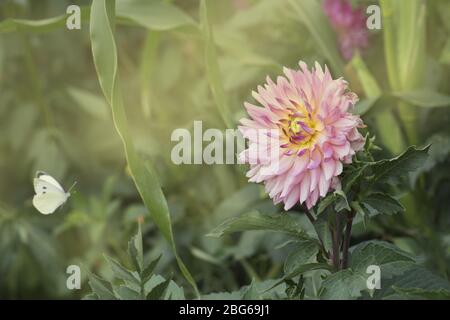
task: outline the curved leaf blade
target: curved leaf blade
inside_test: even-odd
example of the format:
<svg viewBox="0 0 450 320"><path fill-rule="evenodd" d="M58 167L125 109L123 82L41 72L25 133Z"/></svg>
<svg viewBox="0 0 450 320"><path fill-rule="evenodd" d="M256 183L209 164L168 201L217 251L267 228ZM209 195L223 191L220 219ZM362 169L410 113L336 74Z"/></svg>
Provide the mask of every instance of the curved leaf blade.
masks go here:
<svg viewBox="0 0 450 320"><path fill-rule="evenodd" d="M153 220L165 238L169 243L175 256L180 269L188 282L192 285L197 295L199 295L195 282L180 257L178 256L173 235L170 215L167 203L159 183L155 172L148 162L146 163L139 157L135 149L132 138L130 134L118 76L117 51L114 35L115 19L114 13L115 11L115 1L107 0L94 0L91 7L90 30L91 39L94 62L101 87L106 99L110 105L112 110L115 127L122 140L128 165L131 171L131 175L139 193Z"/></svg>

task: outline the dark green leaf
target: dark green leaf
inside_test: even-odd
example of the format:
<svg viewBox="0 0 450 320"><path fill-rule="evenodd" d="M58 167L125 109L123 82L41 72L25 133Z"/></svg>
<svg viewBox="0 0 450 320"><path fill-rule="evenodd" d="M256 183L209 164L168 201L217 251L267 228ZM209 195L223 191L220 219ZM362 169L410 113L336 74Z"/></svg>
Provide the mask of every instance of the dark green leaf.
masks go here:
<svg viewBox="0 0 450 320"><path fill-rule="evenodd" d="M255 285L254 280L253 280L251 284L247 287L243 293L242 298L242 300L258 300L262 298L260 296Z"/></svg>
<svg viewBox="0 0 450 320"><path fill-rule="evenodd" d="M284 269L284 274L289 274L303 265L318 262L316 257L319 252L319 246L315 241L305 240L297 243L295 247L288 256L285 262Z"/></svg>
<svg viewBox="0 0 450 320"><path fill-rule="evenodd" d="M132 262L137 271L140 272L141 268L138 259L138 253L135 244L134 236L129 242L128 245L128 255L129 255Z"/></svg>
<svg viewBox="0 0 450 320"><path fill-rule="evenodd" d="M403 176L421 167L425 162L428 156L428 152L429 146L419 149L414 146L410 146L405 152L398 156L394 158L387 160L383 160L379 161L372 165L372 168L374 176L374 182L379 181L383 181L390 178L399 177Z"/></svg>
<svg viewBox="0 0 450 320"><path fill-rule="evenodd" d="M140 299L140 297L139 293L132 289L126 286L122 285L119 285L115 290L116 293L120 300L136 300Z"/></svg>
<svg viewBox="0 0 450 320"><path fill-rule="evenodd" d="M351 269L362 274L367 278L368 274L366 272L369 265L376 265L380 267L382 279L390 278L394 275L397 275L402 273L415 263L415 258L408 253L401 250L395 246L389 243L381 241L367 241L369 242L364 242L352 248L351 257L351 264L350 265Z"/></svg>
<svg viewBox="0 0 450 320"><path fill-rule="evenodd" d="M132 274L132 272L124 267L118 262L110 257L109 257L105 255L105 257L109 264L112 270L115 277L115 278L132 282L139 284L139 280Z"/></svg>
<svg viewBox="0 0 450 320"><path fill-rule="evenodd" d="M170 278L168 279L154 287L147 295L146 298L148 300L160 300L164 299L165 294L168 287L170 283L171 279Z"/></svg>
<svg viewBox="0 0 450 320"><path fill-rule="evenodd" d="M450 289L428 289L430 290L419 288L400 288L393 286L392 288L396 293L409 299L415 299L446 300L450 300Z"/></svg>
<svg viewBox="0 0 450 320"><path fill-rule="evenodd" d="M304 273L309 271L320 270L329 270L331 269L330 265L329 265L325 263L307 263L309 264L304 264L299 266L296 268L291 272L283 277L282 279L266 290L267 291L271 290L279 285L283 283L287 280L290 280Z"/></svg>
<svg viewBox="0 0 450 320"><path fill-rule="evenodd" d="M450 291L450 283L446 280L438 276L421 266L415 265L411 265L405 272L391 279L382 282L381 290L377 290L375 293L374 298L379 299L399 299L403 298L412 299L441 299L446 297Z"/></svg>
<svg viewBox="0 0 450 320"><path fill-rule="evenodd" d="M345 269L330 275L326 278L322 284L320 296L321 299L334 300L345 300L359 298L362 294L361 292L366 289L367 289L366 278L362 273L354 271L350 269Z"/></svg>
<svg viewBox="0 0 450 320"><path fill-rule="evenodd" d="M351 168L344 176L342 180L342 187L344 192L349 192L352 186L356 183L358 183L359 180L364 177L363 173L369 166L369 164L363 164L362 166L355 168Z"/></svg>
<svg viewBox="0 0 450 320"><path fill-rule="evenodd" d="M100 300L115 300L116 298L113 292L111 285L105 280L93 274L89 273L88 278L89 276L89 284L93 292L97 295Z"/></svg>
<svg viewBox="0 0 450 320"><path fill-rule="evenodd" d="M144 283L146 283L150 278L153 274L154 270L156 266L160 260L162 256L163 255L160 255L154 260L149 263L148 266L145 267L142 273L141 280Z"/></svg>
<svg viewBox="0 0 450 320"><path fill-rule="evenodd" d="M318 216L325 211L325 209L333 203L335 202L336 198L334 194L333 193L329 193L325 198L321 199L318 205L317 212L317 216Z"/></svg>
<svg viewBox="0 0 450 320"><path fill-rule="evenodd" d="M361 201L364 206L369 209L372 214L386 214L391 215L400 212L404 211L404 208L400 202L394 198L386 194L382 193L372 193L366 197Z"/></svg>

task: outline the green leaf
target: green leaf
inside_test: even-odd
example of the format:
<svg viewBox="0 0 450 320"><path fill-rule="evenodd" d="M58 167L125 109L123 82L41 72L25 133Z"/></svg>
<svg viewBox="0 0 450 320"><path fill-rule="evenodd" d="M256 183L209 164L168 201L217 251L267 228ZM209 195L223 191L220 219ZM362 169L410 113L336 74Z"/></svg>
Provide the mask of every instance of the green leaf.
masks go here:
<svg viewBox="0 0 450 320"><path fill-rule="evenodd" d="M100 300L115 300L116 298L113 292L111 285L105 280L93 274L89 273L88 276L89 280L89 284L93 292L97 295Z"/></svg>
<svg viewBox="0 0 450 320"><path fill-rule="evenodd" d="M170 278L157 285L147 294L146 299L147 300L160 300L164 299L165 294L168 287L170 283L171 279Z"/></svg>
<svg viewBox="0 0 450 320"><path fill-rule="evenodd" d="M343 74L344 65L337 48L336 40L325 15L324 14L320 2L313 0L289 0L289 2L295 11L297 17L306 27L313 37L322 55L328 59L333 69L336 74Z"/></svg>
<svg viewBox="0 0 450 320"><path fill-rule="evenodd" d="M351 260L350 267L356 272L360 272L367 277L366 270L369 265L376 265L380 267L381 271L381 275L383 279L393 277L391 276L403 273L407 267L411 266L415 261L414 257L410 254L401 250L395 246L389 243L381 241L373 241L375 240L361 243L352 248L350 259Z"/></svg>
<svg viewBox="0 0 450 320"><path fill-rule="evenodd" d="M415 299L446 300L450 300L450 289L430 289L430 290L419 288L400 288L393 286L392 288L395 292L404 297L408 299Z"/></svg>
<svg viewBox="0 0 450 320"><path fill-rule="evenodd" d="M290 280L304 273L309 271L320 270L326 270L330 271L331 268L329 264L323 263L307 263L309 264L304 264L299 266L286 275L280 280L266 290L265 291L265 292L269 291L288 280Z"/></svg>
<svg viewBox="0 0 450 320"><path fill-rule="evenodd" d="M334 204L334 209L337 213L345 209L346 210L350 211L350 207L345 193L341 190L337 190L331 194L327 195L324 199L320 201L318 207L317 211L317 215L319 215L325 211L331 204Z"/></svg>
<svg viewBox="0 0 450 320"><path fill-rule="evenodd" d="M341 190L337 190L333 193L336 197L336 201L335 208L336 212L339 212L345 209L345 210L349 211L351 210L345 193Z"/></svg>
<svg viewBox="0 0 450 320"><path fill-rule="evenodd" d="M295 248L291 251L286 260L284 266L284 273L289 274L303 265L317 262L317 255L319 252L319 248L318 244L314 241L304 240L297 243Z"/></svg>
<svg viewBox="0 0 450 320"><path fill-rule="evenodd" d="M91 293L86 295L81 299L84 300L99 300L99 298L95 293Z"/></svg>
<svg viewBox="0 0 450 320"><path fill-rule="evenodd" d="M404 211L404 208L400 202L394 198L386 194L382 193L372 193L363 199L361 202L365 207L369 206L369 210L373 214L386 214L391 215L400 212Z"/></svg>
<svg viewBox="0 0 450 320"><path fill-rule="evenodd" d="M138 225L138 229L137 233L134 237L133 239L134 245L136 249L136 258L139 265L139 269L137 270L142 270L144 265L144 260L143 243L142 228L140 222Z"/></svg>
<svg viewBox="0 0 450 320"><path fill-rule="evenodd" d="M137 24L152 30L162 31L169 30L189 25L195 25L195 21L188 15L174 5L160 0L122 0L117 1L116 8L117 16L121 18L125 18L130 20Z"/></svg>
<svg viewBox="0 0 450 320"><path fill-rule="evenodd" d="M60 29L65 28L67 18L70 14L65 14L59 16L38 20L14 19L6 19L0 22L0 33L19 32L17 31L23 32L23 31L36 33L40 33L47 32ZM81 21L87 21L89 16L89 7L81 7Z"/></svg>
<svg viewBox="0 0 450 320"><path fill-rule="evenodd" d="M138 253L135 244L134 236L128 243L128 254L136 270L139 272L141 271L141 266L138 260Z"/></svg>
<svg viewBox="0 0 450 320"><path fill-rule="evenodd" d="M212 28L208 19L208 14L207 5L205 0L201 0L200 5L200 18L203 37L206 68L206 75L208 79L209 86L213 96L214 101L225 124L229 128L234 127L231 113L228 103L220 71L214 38Z"/></svg>
<svg viewBox="0 0 450 320"><path fill-rule="evenodd" d="M430 108L439 107L446 107L450 106L450 96L446 95L426 89L417 89L412 91L394 93L394 97L395 96L407 102L420 107Z"/></svg>
<svg viewBox="0 0 450 320"><path fill-rule="evenodd" d="M320 298L328 300L345 300L354 299L359 297L363 294L361 292L367 288L366 279L360 272L356 272L350 269L345 269L330 275L323 281L320 293Z"/></svg>
<svg viewBox="0 0 450 320"><path fill-rule="evenodd" d="M371 275L367 273L367 267L371 265L379 266L381 271L382 287L385 280L404 273L416 263L415 259L409 254L399 249L390 243L379 241L369 241L357 245L351 249L351 263L349 269L342 270L327 277L323 282L320 295L324 299L355 299L361 297L363 291L368 291L367 284L367 278Z"/></svg>
<svg viewBox="0 0 450 320"><path fill-rule="evenodd" d="M390 178L403 176L421 167L425 162L428 156L428 152L429 146L419 149L414 146L410 146L405 152L398 156L394 158L387 160L382 160L377 162L371 166L374 176L373 182L382 181Z"/></svg>
<svg viewBox="0 0 450 320"><path fill-rule="evenodd" d="M426 299L440 299L448 297L450 290L450 283L446 280L438 276L421 266L415 265L411 265L405 272L391 279L381 282L381 290L377 290L375 293L374 298L379 299L398 299L405 298L409 299L413 298Z"/></svg>
<svg viewBox="0 0 450 320"><path fill-rule="evenodd" d="M197 294L198 292L195 282L180 257L178 256L173 235L170 216L166 200L162 191L155 172L148 162L144 162L137 153L128 127L128 122L121 92L118 73L117 50L114 35L115 24L114 17L115 1L95 0L92 4L91 10L90 31L92 50L95 65L100 84L106 99L111 107L115 126L118 133L122 140L128 165L133 179L140 195L153 220L163 235L170 245L180 268L187 281L193 286Z"/></svg>
<svg viewBox="0 0 450 320"><path fill-rule="evenodd" d="M335 193L329 193L325 198L321 199L318 205L317 210L317 215L319 215L325 211L330 205L336 201L336 196L333 194Z"/></svg>
<svg viewBox="0 0 450 320"><path fill-rule="evenodd" d="M346 172L342 179L342 186L344 193L345 193L349 192L351 188L354 184L359 182L359 181L364 175L363 176L364 171L370 166L367 164L363 164L362 166L355 168L352 167L348 172Z"/></svg>
<svg viewBox="0 0 450 320"><path fill-rule="evenodd" d="M260 300L261 298L255 285L255 281L253 279L252 282L245 290L242 295L242 300Z"/></svg>
<svg viewBox="0 0 450 320"><path fill-rule="evenodd" d="M107 260L112 270L115 277L115 278L132 282L139 284L139 280L134 276L132 272L124 267L118 262L110 257L106 255L104 255L106 260Z"/></svg>
<svg viewBox="0 0 450 320"><path fill-rule="evenodd" d="M145 283L150 279L153 274L154 270L156 266L160 260L162 256L163 255L159 255L155 260L151 261L148 265L143 271L141 276L141 280L144 284Z"/></svg>
<svg viewBox="0 0 450 320"><path fill-rule="evenodd" d="M298 220L287 214L282 214L272 215L262 214L256 211L252 211L239 217L232 218L227 220L213 230L208 236L215 237L221 237L224 235L237 232L252 230L265 230L285 233L300 239L310 239L299 223Z"/></svg>
<svg viewBox="0 0 450 320"><path fill-rule="evenodd" d="M242 298L242 293L239 291L235 291L231 292L213 292L202 296L202 300L241 300Z"/></svg>
<svg viewBox="0 0 450 320"><path fill-rule="evenodd" d="M369 213L366 213L366 209L363 208L360 203L356 201L352 201L350 205L351 205L351 207L356 213L358 215L361 217L364 227L365 228L366 228L369 216ZM356 221L355 222L356 224Z"/></svg>
<svg viewBox="0 0 450 320"><path fill-rule="evenodd" d="M126 286L122 285L121 285L117 287L116 287L115 291L120 300L136 300L140 299L140 297L139 293L132 289Z"/></svg>
<svg viewBox="0 0 450 320"><path fill-rule="evenodd" d="M317 217L313 224L314 230L315 230L317 235L321 240L324 245L326 251L329 253L332 247L332 243L331 234L329 228L329 219L334 215L330 214L327 210L325 212L317 216Z"/></svg>
<svg viewBox="0 0 450 320"><path fill-rule="evenodd" d="M196 23L190 16L174 5L160 0L119 0L116 5L116 12L120 22L124 22L128 24L131 22L146 28L150 30L165 31L187 26L196 26ZM66 22L69 15L67 14L44 19L38 20L14 19L6 19L0 22L0 33L5 33L23 31L36 33L40 33L58 30L65 28ZM81 7L81 21L85 22L89 21L90 7Z"/></svg>

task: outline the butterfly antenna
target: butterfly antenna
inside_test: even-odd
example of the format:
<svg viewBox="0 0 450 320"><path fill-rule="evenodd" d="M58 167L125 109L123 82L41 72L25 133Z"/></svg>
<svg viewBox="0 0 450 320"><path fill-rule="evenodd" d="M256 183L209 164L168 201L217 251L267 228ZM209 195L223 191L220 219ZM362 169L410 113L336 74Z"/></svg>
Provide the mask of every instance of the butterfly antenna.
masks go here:
<svg viewBox="0 0 450 320"><path fill-rule="evenodd" d="M69 194L71 190L76 186L77 182L78 181L74 181L74 182L70 188L69 188L68 192Z"/></svg>

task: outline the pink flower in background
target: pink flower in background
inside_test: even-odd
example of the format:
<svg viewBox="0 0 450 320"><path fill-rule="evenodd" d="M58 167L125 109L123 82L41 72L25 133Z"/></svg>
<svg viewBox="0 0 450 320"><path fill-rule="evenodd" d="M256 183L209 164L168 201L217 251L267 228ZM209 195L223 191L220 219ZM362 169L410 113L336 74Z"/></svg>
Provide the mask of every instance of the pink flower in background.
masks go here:
<svg viewBox="0 0 450 320"><path fill-rule="evenodd" d="M351 163L354 153L362 149L365 141L357 129L364 126L360 117L349 112L357 100L357 96L347 90L347 82L341 78L333 80L327 67L324 72L317 62L314 69L309 71L305 62L299 62L301 70L284 69L285 77L279 76L275 84L268 76L265 87L259 86L257 92L253 92L253 96L261 106L245 103L245 107L251 119L240 119L242 125L238 128L245 138L249 140L248 148L239 155L241 161L250 164L250 169L247 173L250 182L263 182L269 195L273 199L275 204L283 202L286 211L298 203L303 204L310 208L332 188L337 188L340 183L337 177L343 171L343 164ZM256 139L254 131L270 132L270 139ZM278 148L279 152L267 157L257 151L271 149ZM268 170L271 166L277 170ZM274 146L273 141L278 142Z"/></svg>
<svg viewBox="0 0 450 320"><path fill-rule="evenodd" d="M323 4L324 12L328 16L330 23L337 34L341 53L345 60L349 60L353 57L355 50L368 48L368 31L366 25L366 17L362 8L357 9L353 9L348 0L325 0Z"/></svg>

